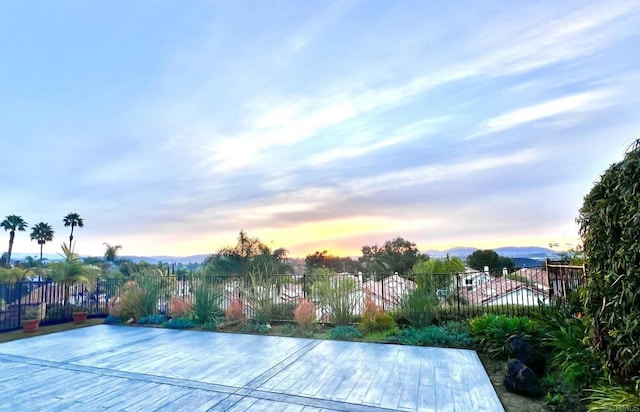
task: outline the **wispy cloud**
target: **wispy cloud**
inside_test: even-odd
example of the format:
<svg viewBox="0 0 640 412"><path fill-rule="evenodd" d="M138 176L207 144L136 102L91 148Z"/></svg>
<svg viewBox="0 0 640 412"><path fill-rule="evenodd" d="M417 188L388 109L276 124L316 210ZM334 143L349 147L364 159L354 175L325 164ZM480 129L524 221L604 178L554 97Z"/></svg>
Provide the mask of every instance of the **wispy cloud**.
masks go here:
<svg viewBox="0 0 640 412"><path fill-rule="evenodd" d="M490 119L483 123L480 131L469 136L469 139L492 133L499 132L533 122L562 115L573 112L584 112L597 111L610 104L618 92L614 89L604 89L575 94L555 99L542 103L531 106L518 109Z"/></svg>

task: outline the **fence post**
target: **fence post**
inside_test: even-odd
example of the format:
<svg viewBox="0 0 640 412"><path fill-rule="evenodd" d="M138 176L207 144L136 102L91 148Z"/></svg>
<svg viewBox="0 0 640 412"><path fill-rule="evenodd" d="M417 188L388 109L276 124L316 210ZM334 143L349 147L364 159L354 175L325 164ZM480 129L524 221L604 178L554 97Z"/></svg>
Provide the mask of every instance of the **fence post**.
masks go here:
<svg viewBox="0 0 640 412"><path fill-rule="evenodd" d="M460 289L460 276L457 272L455 276L456 280L456 296L457 310L456 314L457 314L456 318L459 319L461 318L460 307L460 295L459 297Z"/></svg>
<svg viewBox="0 0 640 412"><path fill-rule="evenodd" d="M20 284L19 290L20 292L18 295L18 326L20 326L22 319L22 286L21 282L17 282Z"/></svg>
<svg viewBox="0 0 640 412"><path fill-rule="evenodd" d="M386 302L385 295L384 281L385 279L383 274L380 282L381 284L381 290L382 298L383 310L386 310L385 305L385 300Z"/></svg>

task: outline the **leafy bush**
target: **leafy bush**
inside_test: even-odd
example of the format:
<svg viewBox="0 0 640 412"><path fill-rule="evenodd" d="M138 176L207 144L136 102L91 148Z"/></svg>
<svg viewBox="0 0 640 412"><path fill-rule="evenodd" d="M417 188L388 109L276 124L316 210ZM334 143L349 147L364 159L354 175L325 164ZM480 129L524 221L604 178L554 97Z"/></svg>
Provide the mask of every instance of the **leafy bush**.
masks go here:
<svg viewBox="0 0 640 412"><path fill-rule="evenodd" d="M119 293L110 299L108 305L108 310L109 314L117 318L133 319L137 319L144 315L141 303L144 293L136 281L128 281L119 288Z"/></svg>
<svg viewBox="0 0 640 412"><path fill-rule="evenodd" d="M223 321L223 319L220 315L220 317L213 318L213 319L208 322L207 322L202 325L202 329L209 330L217 330L219 326Z"/></svg>
<svg viewBox="0 0 640 412"><path fill-rule="evenodd" d="M66 319L71 317L71 306L67 304L59 304L53 303L55 304L48 304L46 307L46 315L47 319L52 320L59 320Z"/></svg>
<svg viewBox="0 0 640 412"><path fill-rule="evenodd" d="M628 411L640 411L640 392L631 388L626 388L618 386L612 386L608 384L603 384L592 390L589 396L590 403L587 408L589 412Z"/></svg>
<svg viewBox="0 0 640 412"><path fill-rule="evenodd" d="M361 321L360 319L359 327L365 334L373 332L389 330L395 327L395 321L392 314L384 312L384 309L375 304L371 297L367 296L364 301L364 306Z"/></svg>
<svg viewBox="0 0 640 412"><path fill-rule="evenodd" d="M350 277L334 275L324 272L320 272L312 286L312 294L315 296L321 307L328 315L329 321L337 325L347 325L352 322L357 304L357 300L353 296L357 289L357 285L355 279Z"/></svg>
<svg viewBox="0 0 640 412"><path fill-rule="evenodd" d="M240 328L241 332L248 333L254 333L265 334L269 332L271 328L268 324L261 323L256 321L251 321L253 322L248 322L246 323Z"/></svg>
<svg viewBox="0 0 640 412"><path fill-rule="evenodd" d="M191 302L180 297L172 297L171 302L170 300L169 316L173 318L188 318L192 316L193 310L193 305Z"/></svg>
<svg viewBox="0 0 640 412"><path fill-rule="evenodd" d="M271 318L272 320L287 321L294 321L294 311L297 306L296 302L286 302L284 303L274 304L272 308L272 313Z"/></svg>
<svg viewBox="0 0 640 412"><path fill-rule="evenodd" d="M268 323L271 319L275 288L276 279L271 276L258 273L252 273L245 279L245 283L241 283L239 286L240 297L248 306L251 310L253 318L259 322L264 324Z"/></svg>
<svg viewBox="0 0 640 412"><path fill-rule="evenodd" d="M589 336L597 358L608 379L612 382L633 383L636 391L640 391L640 305L637 298L637 292L640 288L640 243L638 239L640 226L640 139L626 155L622 161L611 166L586 196L578 217L579 229L589 266L588 285L584 292L585 316L589 326Z"/></svg>
<svg viewBox="0 0 640 412"><path fill-rule="evenodd" d="M342 340L349 341L354 340L361 339L363 336L362 332L357 328L353 326L349 325L342 325L334 328L330 331L330 338L334 340Z"/></svg>
<svg viewBox="0 0 640 412"><path fill-rule="evenodd" d="M141 293L139 299L140 316L155 314L157 310L158 301L160 286L158 277L142 277L137 280L137 282L141 290Z"/></svg>
<svg viewBox="0 0 640 412"><path fill-rule="evenodd" d="M293 324L286 324L284 325L283 326L281 332L284 336L292 336L297 335L297 329L295 325Z"/></svg>
<svg viewBox="0 0 640 412"><path fill-rule="evenodd" d="M160 325L161 325L168 320L167 317L161 314L158 314L154 315L149 315L141 317L137 322L139 324Z"/></svg>
<svg viewBox="0 0 640 412"><path fill-rule="evenodd" d="M220 300L222 296L221 289L207 281L203 280L197 284L194 292L195 302L193 308L198 323L206 324L223 315L223 313L220 307Z"/></svg>
<svg viewBox="0 0 640 412"><path fill-rule="evenodd" d="M434 310L438 303L437 298L434 292L431 288L424 288L418 287L407 294L401 302L401 312L403 316L413 327L418 328L426 327L432 323L434 315Z"/></svg>
<svg viewBox="0 0 640 412"><path fill-rule="evenodd" d="M503 355L505 342L508 337L515 334L527 339L536 347L536 342L530 339L536 336L536 322L526 317L510 317L505 315L485 314L485 315L471 319L469 323L471 334L475 342L481 346L484 351L496 357Z"/></svg>
<svg viewBox="0 0 640 412"><path fill-rule="evenodd" d="M410 345L449 347L467 348L471 345L472 340L467 328L454 323L451 323L443 326L437 326L433 325L418 329L416 328L410 328L399 330L392 335L387 337L386 341Z"/></svg>
<svg viewBox="0 0 640 412"><path fill-rule="evenodd" d="M110 314L105 318L104 323L107 324L119 324L124 323L127 319L117 317L113 315Z"/></svg>
<svg viewBox="0 0 640 412"><path fill-rule="evenodd" d="M570 307L559 303L550 307L541 307L536 319L537 329L544 334L542 338L542 347L551 353L550 365L562 381L567 390L573 392L581 390L597 379L600 373L596 365L591 350L587 345L588 341L586 331L586 326L581 319L572 316Z"/></svg>
<svg viewBox="0 0 640 412"><path fill-rule="evenodd" d="M174 318L164 322L162 325L167 328L174 329L189 329L194 327L195 326L192 320L188 319L180 318Z"/></svg>

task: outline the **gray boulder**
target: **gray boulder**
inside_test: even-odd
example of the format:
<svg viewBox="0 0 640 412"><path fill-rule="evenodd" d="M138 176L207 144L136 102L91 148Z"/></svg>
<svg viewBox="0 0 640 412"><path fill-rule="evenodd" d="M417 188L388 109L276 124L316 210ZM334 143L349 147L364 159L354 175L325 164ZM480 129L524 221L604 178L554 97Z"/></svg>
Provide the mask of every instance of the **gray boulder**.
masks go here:
<svg viewBox="0 0 640 412"><path fill-rule="evenodd" d="M506 374L503 382L506 389L511 392L531 397L537 397L542 395L542 391L537 377L533 370L517 359L511 359L508 363L507 373Z"/></svg>

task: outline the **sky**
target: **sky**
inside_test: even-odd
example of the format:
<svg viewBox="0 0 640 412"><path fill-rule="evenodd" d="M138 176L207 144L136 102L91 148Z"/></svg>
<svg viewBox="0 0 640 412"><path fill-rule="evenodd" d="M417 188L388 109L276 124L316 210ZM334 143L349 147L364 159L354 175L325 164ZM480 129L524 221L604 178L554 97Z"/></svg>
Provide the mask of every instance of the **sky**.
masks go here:
<svg viewBox="0 0 640 412"><path fill-rule="evenodd" d="M473 247L572 245L579 243L576 220L584 197L611 163L619 162L640 133L640 1L385 1L381 0L291 1L40 1L8 0L0 4L0 218L16 213L31 225L41 222L52 224L56 237L44 247L45 254L56 254L70 235L61 218L74 211L84 218L85 226L75 231L75 252L100 257L108 244L122 246L121 255L185 256L211 253L234 243L241 229L274 248L285 247L293 257L326 250L333 254L359 256L362 245L380 244L399 236L415 243L420 250ZM17 233L13 251L38 255L38 243L29 239L29 231ZM9 234L2 231L0 250L7 249Z"/></svg>

